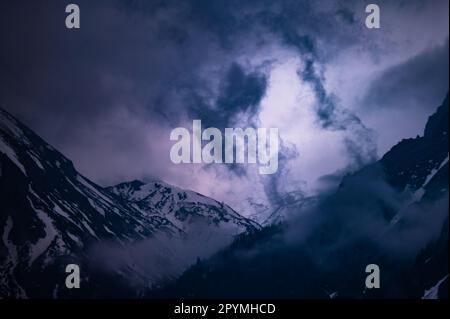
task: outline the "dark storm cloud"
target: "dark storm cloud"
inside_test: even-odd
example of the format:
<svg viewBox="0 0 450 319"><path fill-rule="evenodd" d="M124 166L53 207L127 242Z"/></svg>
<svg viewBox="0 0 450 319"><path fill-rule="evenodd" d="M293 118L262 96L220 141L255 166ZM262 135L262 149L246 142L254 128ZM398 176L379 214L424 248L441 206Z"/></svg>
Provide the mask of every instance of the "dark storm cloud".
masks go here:
<svg viewBox="0 0 450 319"><path fill-rule="evenodd" d="M325 130L343 132L347 156L351 157L349 167L356 168L373 159L375 155L373 132L334 95L330 92L324 70L341 53L354 45L363 50L369 46L379 56L378 46L371 43L366 46L367 34L362 35L365 3L361 1L310 1L230 0L154 1L132 0L94 1L80 0L75 2L81 7L81 30L67 30L64 25L66 1L50 1L43 5L39 2L20 0L0 5L0 36L2 43L0 53L0 105L21 119L73 160L81 172L101 183L113 183L125 178L140 178L146 174L154 174L163 180L171 174L172 182L177 183L177 176L168 168L168 134L171 129L198 118L207 126L222 128L236 124L241 127L257 126L261 103L269 89L271 60L285 59L278 51L286 50L296 55L301 62L298 77L314 91L317 122ZM303 151L285 141L281 141L279 173L264 180L266 193L277 198L281 195L284 177L289 175L288 163ZM264 61L261 57L272 46L278 49ZM245 175L245 170L230 166L240 176Z"/></svg>
<svg viewBox="0 0 450 319"><path fill-rule="evenodd" d="M237 63L232 63L226 72L220 84L220 93L216 100L209 104L203 97L199 95L195 88L189 88L186 101L187 101L188 114L194 119L201 119L203 128L213 127L217 128L223 132L225 128L234 128L239 121L239 127L245 128L250 127L256 127L259 110L259 105L266 92L267 84L267 80L265 74L255 71L247 73L242 66ZM226 167L241 177L246 174L245 165L237 164L231 164ZM225 145L223 145L223 151L225 150Z"/></svg>
<svg viewBox="0 0 450 319"><path fill-rule="evenodd" d="M1 76L2 103L5 107L23 115L46 133L52 134L42 123L48 121L66 128L66 135L77 131L76 125L93 125L114 108L123 107L147 117L163 114L167 117L176 117L179 112L170 104L171 93L185 82L192 83L197 66L203 62L204 55L190 51L201 39L190 39L189 27L182 28L186 14L177 10L181 6L172 7L156 2L149 2L144 6L139 6L137 2L105 1L81 1L76 2L81 7L82 27L78 30L67 30L64 25L66 1L51 1L44 6L34 1L17 1L2 10L3 17L1 61L7 66ZM40 121L33 121L35 109L41 113Z"/></svg>
<svg viewBox="0 0 450 319"><path fill-rule="evenodd" d="M197 75L198 68L214 55L210 47L212 42L200 31L194 32L186 20L187 15L182 6L148 2L142 7L137 2L105 1L82 1L76 1L81 10L81 28L77 30L67 30L64 25L66 1L51 1L43 5L34 1L18 1L3 7L1 11L1 30L2 48L0 58L3 67L0 73L0 104L28 124L47 140L75 161L82 172L95 179L112 180L100 171L123 172L126 177L132 166L141 166L141 170L145 169L144 164L134 163L138 158L148 158L149 149L141 141L164 127L177 127L185 111L185 102L179 100L177 93L185 85L203 87ZM130 160L126 165L122 160L122 169L112 166L106 169L114 159L127 154ZM141 124L129 120L133 117L140 119ZM159 161L162 165L166 158L162 156ZM199 45L203 47L203 51L198 50ZM152 166L158 166L155 161Z"/></svg>
<svg viewBox="0 0 450 319"><path fill-rule="evenodd" d="M353 24L357 21L355 16L353 12L347 8L343 6L336 11L336 15L340 18L345 22L349 24Z"/></svg>
<svg viewBox="0 0 450 319"><path fill-rule="evenodd" d="M400 108L423 107L433 111L448 90L449 84L449 44L448 39L443 45L428 49L403 63L396 65L382 73L371 85L366 96L362 107Z"/></svg>
<svg viewBox="0 0 450 319"><path fill-rule="evenodd" d="M265 75L254 72L250 73L246 73L242 66L236 63L232 63L227 72L221 86L221 91L214 105L209 105L199 97L193 99L194 103L190 107L190 112L193 117L202 119L203 123L208 127L215 127L221 129L228 127L233 127L233 119L240 114L247 114L250 118L250 126L254 126L254 119L258 114L259 104L265 93L267 85Z"/></svg>
<svg viewBox="0 0 450 319"><path fill-rule="evenodd" d="M201 2L200 8L194 5L198 12L208 17L207 19L195 19L205 26L211 26L225 45L229 47L230 37L235 36L241 30L258 26L279 37L284 44L295 49L304 62L304 68L298 72L301 78L312 85L318 99L316 114L319 121L324 128L342 130L357 129L359 134L364 134L364 143L371 143L370 157L365 158L365 162L373 160L376 153L374 141L370 141L372 134L355 115L343 113L334 100L326 91L323 84L324 78L320 75L319 66L325 58L317 50L314 37L321 37L331 42L343 40L344 46L355 41L348 37L346 32L336 32L335 23L341 24L337 18L345 12L347 18L344 22L348 24L348 19L352 11L341 6L333 15L319 14L317 8L308 1L284 1L274 4L262 1L242 4L233 2L211 2L207 5ZM253 117L257 115L258 103L249 103L248 98L252 99L255 94L258 100L262 95L256 89L252 95L252 83L241 83L238 65L233 65L228 75L230 78L233 71L237 85L229 86L223 90L225 98L218 102L218 106L212 111L206 107L203 101L196 101L194 108L210 122L216 123L217 127L222 127L237 114L242 113L242 106L252 110ZM352 151L358 148L368 147L366 144L362 145L350 139L347 144L352 146ZM360 159L368 153L360 150L357 160L352 161L360 164ZM262 87L266 83L261 79L258 86ZM237 8L240 8L243 14L237 14ZM281 155L282 159L287 159L291 157ZM214 25L209 18L214 18Z"/></svg>
<svg viewBox="0 0 450 319"><path fill-rule="evenodd" d="M228 116L238 112L249 112L252 114L257 114L257 108L265 92L266 86L266 80L264 76L259 76L256 74L252 74L246 75L240 66L234 63L230 68L227 75L227 82L217 102L218 107L222 114L224 113Z"/></svg>
<svg viewBox="0 0 450 319"><path fill-rule="evenodd" d="M97 123L119 108L125 108L134 114L174 126L186 105L174 105L174 94L187 86L194 89L191 99L205 86L197 75L198 68L207 60L211 43L217 42L225 50L231 50L240 37L246 36L245 30L262 28L281 37L286 44L295 47L306 60L305 78L312 83L320 100L317 116L328 126L335 106L326 94L319 78L312 73L313 64L319 63L312 36L322 35L329 40L342 38L344 33L331 37L331 25L337 17L315 14L315 7L308 1L282 1L276 4L266 1L189 1L182 3L171 1L105 1L89 2L80 0L78 4L82 10L82 28L71 32L64 27L65 1L52 1L44 6L32 1L18 1L1 11L9 13L2 17L2 38L6 39L0 57L7 65L0 77L1 103L4 107L21 116L46 138L62 148L78 137L80 130L93 131ZM256 115L259 102L264 94L266 83L264 75L247 72L232 60L217 103L218 110L211 113L200 99L184 102L219 128L227 125L232 118L243 111ZM203 36L199 30L206 30L211 37Z"/></svg>
<svg viewBox="0 0 450 319"><path fill-rule="evenodd" d="M277 36L288 46L295 48L305 65L298 73L303 81L310 83L315 92L318 102L316 106L316 112L319 122L325 129L350 131L350 135L357 136L358 140L347 138L345 144L348 148L349 155L354 156L351 166L355 168L376 158L376 149L373 131L365 127L357 116L339 106L334 97L327 92L324 86L324 78L319 69L325 60L330 58L330 53L319 52L316 43L316 38L331 42L338 42L341 49L357 41L348 30L346 25L356 23L356 18L350 8L339 5L335 12L320 13L320 7L308 1L283 1L273 5L260 2L252 3L252 10L248 10L248 4L230 5L213 5L204 7L201 11L206 10L208 17L215 17L221 12L224 19L218 19L217 26L217 33L223 35L233 35L235 29L247 24L261 26ZM245 14L241 15L231 14L230 11L241 5ZM225 114L224 118L230 118L230 114ZM336 24L343 27L337 29Z"/></svg>

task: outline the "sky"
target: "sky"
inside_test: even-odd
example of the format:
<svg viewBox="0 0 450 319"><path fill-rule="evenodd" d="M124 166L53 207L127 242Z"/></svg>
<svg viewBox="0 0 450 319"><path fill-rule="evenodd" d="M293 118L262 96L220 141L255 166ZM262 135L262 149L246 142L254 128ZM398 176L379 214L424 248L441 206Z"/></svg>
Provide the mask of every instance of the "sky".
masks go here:
<svg viewBox="0 0 450 319"><path fill-rule="evenodd" d="M375 1L381 11L381 29L367 29L365 24L367 1L301 1L237 0L135 1L130 0L90 1L81 0L40 2L19 0L0 3L0 106L22 121L73 161L79 172L104 187L132 179L150 180L156 179L197 191L229 204L243 215L252 216L265 207L274 207L289 194L314 195L330 186L330 181L339 181L339 177L378 159L400 140L422 134L427 119L442 102L448 90L448 35L449 21L447 0ZM191 128L193 119L201 119L203 127L255 127L278 127L280 136L279 170L273 175L258 175L258 165L192 164L175 165L170 160L170 132L177 127ZM65 6L71 2L80 5L82 28L69 30L65 26Z"/></svg>

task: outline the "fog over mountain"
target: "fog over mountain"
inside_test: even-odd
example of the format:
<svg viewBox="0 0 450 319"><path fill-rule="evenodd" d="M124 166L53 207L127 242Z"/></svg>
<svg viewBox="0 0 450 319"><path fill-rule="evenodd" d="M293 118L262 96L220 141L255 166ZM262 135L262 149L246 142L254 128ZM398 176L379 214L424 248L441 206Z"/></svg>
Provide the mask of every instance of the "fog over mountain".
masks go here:
<svg viewBox="0 0 450 319"><path fill-rule="evenodd" d="M260 0L76 0L81 12L80 29L68 29L65 24L67 1L0 1L0 298L204 297L381 298L448 298L448 180L449 2L445 0L379 0L381 28L366 27L366 1ZM203 129L216 128L223 136L226 128L275 129L279 148L275 174L261 174L259 162L229 163L173 163L171 133L177 128L185 128L189 139L200 120ZM381 266L383 291L364 289L365 268L370 262ZM64 285L65 266L72 263L82 266L82 289L67 290Z"/></svg>

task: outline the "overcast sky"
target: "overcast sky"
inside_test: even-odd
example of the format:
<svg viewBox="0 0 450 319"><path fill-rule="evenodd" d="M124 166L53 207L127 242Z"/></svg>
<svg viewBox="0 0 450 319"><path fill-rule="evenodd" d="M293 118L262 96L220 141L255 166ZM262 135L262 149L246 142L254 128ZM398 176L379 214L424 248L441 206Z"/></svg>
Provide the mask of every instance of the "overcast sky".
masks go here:
<svg viewBox="0 0 450 319"><path fill-rule="evenodd" d="M381 8L381 29L367 29L364 24L367 1L282 1L264 0L108 1L41 1L2 1L0 5L0 106L12 113L73 161L79 172L104 186L132 179L158 179L200 192L226 202L246 216L254 213L255 204L270 206L292 191L313 194L324 187L322 176L339 175L377 159L401 139L422 134L425 122L443 100L448 90L448 0L374 1ZM278 127L281 139L280 166L276 175L264 176L258 174L257 165L173 165L169 159L170 131L177 126L191 127L193 119L201 119L204 127ZM81 10L81 28L76 30L65 29L65 5L71 2L77 3Z"/></svg>

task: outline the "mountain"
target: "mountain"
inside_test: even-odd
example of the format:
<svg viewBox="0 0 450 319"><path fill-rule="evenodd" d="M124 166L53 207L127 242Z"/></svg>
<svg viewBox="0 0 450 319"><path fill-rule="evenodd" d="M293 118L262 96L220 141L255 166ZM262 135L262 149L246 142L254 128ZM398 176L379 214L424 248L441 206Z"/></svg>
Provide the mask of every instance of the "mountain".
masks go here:
<svg viewBox="0 0 450 319"><path fill-rule="evenodd" d="M292 215L283 222L263 228L260 232L240 236L234 243L211 258L199 261L179 278L161 289L146 292L147 297L158 298L176 297L181 298L356 298L448 298L448 253L449 249L448 226L449 221L448 122L449 103L448 94L443 103L428 120L423 135L399 142L378 161L344 177L336 191L318 198L316 204L307 206L305 211L299 205L296 217ZM377 264L380 270L380 289L368 289L365 284L367 274L365 270L368 264Z"/></svg>
<svg viewBox="0 0 450 319"><path fill-rule="evenodd" d="M76 171L72 162L7 112L0 110L0 298L141 297L192 297L348 298L448 298L448 95L443 103L429 119L422 136L401 141L378 161L344 177L336 191L317 198L303 198L300 193L290 194L274 208L270 208L264 227L241 216L228 206L197 193L179 188L160 181L132 181L105 188L94 183ZM381 270L381 289L365 289L365 266L372 263L379 265ZM65 288L66 264L80 264L81 274L81 289Z"/></svg>
<svg viewBox="0 0 450 319"><path fill-rule="evenodd" d="M144 184L140 182L125 183L111 188L100 187L76 171L73 163L8 113L0 109L0 298L65 297L127 296L139 294L138 289L150 286L166 278L173 278L197 258L207 256L227 244L239 233L256 231L259 225L239 215L227 206L199 194L160 183ZM81 288L69 290L64 286L66 275L65 268L68 263L80 264L82 280ZM212 233L221 233L220 239L203 246L197 242L207 240ZM196 247L189 256L178 253ZM144 264L142 254L149 251ZM129 288L129 281L135 286Z"/></svg>
<svg viewBox="0 0 450 319"><path fill-rule="evenodd" d="M260 228L259 224L241 216L231 208L224 204L193 191L184 190L161 181L154 181L146 183L136 180L135 181L122 183L112 187L107 188L108 191L131 203L133 207L150 216L156 212L168 220L179 229L185 232L190 232L190 227L201 221L213 224L219 227L224 223L223 227L229 227L224 224L233 225L236 234L241 233L250 229L256 230Z"/></svg>
<svg viewBox="0 0 450 319"><path fill-rule="evenodd" d="M426 189L427 185L438 171L448 166L448 161L449 151L448 147L449 137L448 130L449 126L448 121L449 117L448 98L448 94L443 103L429 119L426 125L423 136L417 136L416 138L406 139L397 144L387 153L382 158L380 162L388 178L388 183L400 190L407 190L416 191L421 188Z"/></svg>
<svg viewBox="0 0 450 319"><path fill-rule="evenodd" d="M307 209L317 204L317 198L314 196L306 196L301 192L291 192L286 194L274 205L263 210L259 211L262 216L267 216L261 223L261 225L266 226L275 225L287 222L291 218L295 216L298 211ZM268 213L264 212L268 210Z"/></svg>

